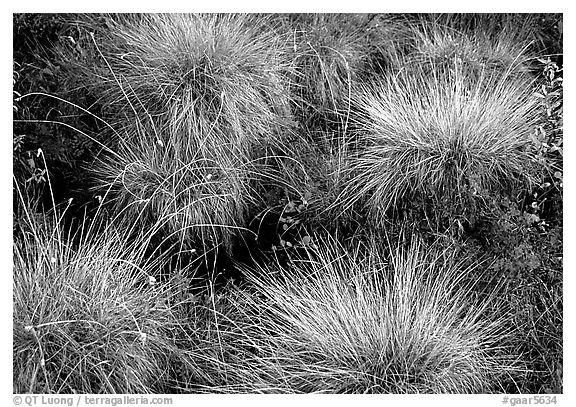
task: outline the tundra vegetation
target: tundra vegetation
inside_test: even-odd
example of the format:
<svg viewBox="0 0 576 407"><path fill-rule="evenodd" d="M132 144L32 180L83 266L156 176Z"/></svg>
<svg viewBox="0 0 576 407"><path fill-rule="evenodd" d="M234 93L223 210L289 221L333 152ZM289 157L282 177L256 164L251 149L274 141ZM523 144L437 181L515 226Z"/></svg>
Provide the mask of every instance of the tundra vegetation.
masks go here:
<svg viewBox="0 0 576 407"><path fill-rule="evenodd" d="M563 93L562 14L290 14L286 15L144 14L14 14L13 19L13 390L22 393L562 393Z"/></svg>

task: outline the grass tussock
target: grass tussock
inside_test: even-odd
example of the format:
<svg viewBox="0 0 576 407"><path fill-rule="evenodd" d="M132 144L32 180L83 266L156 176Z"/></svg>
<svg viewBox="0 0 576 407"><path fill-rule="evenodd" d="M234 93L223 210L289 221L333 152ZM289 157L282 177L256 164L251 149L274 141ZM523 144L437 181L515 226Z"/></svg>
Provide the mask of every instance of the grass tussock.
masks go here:
<svg viewBox="0 0 576 407"><path fill-rule="evenodd" d="M27 220L14 242L13 255L13 338L14 366L13 387L15 393L148 393L165 391L173 375L174 365L179 361L185 363L172 338L180 323L166 300L167 291L164 285L156 284L153 276L161 267L161 259L147 260L143 256L148 242L142 237L129 242L120 229L108 228L98 235L88 224L82 233L74 235L60 224L60 220L49 215L46 220L27 212Z"/></svg>
<svg viewBox="0 0 576 407"><path fill-rule="evenodd" d="M407 248L393 247L387 259L376 244L348 253L334 239L318 240L316 248L310 251L308 260L292 259L286 269L273 263L245 271L250 289L236 291L214 316L218 321L218 350L214 350L213 363L219 367L221 383L215 381L209 390L229 392L344 393L382 392L390 393L466 393L495 391L500 377L513 373L513 362L499 348L499 339L506 334L508 320L506 315L487 314L487 310L498 309L498 299L488 294L483 301L473 297L468 277L471 272L447 252L429 251L416 242Z"/></svg>
<svg viewBox="0 0 576 407"><path fill-rule="evenodd" d="M493 38L503 35L513 42L525 45L530 44L530 49L542 53L552 52L559 47L561 52L562 36L562 15L549 13L442 13L426 15L424 18L436 24L454 29L472 36L476 33ZM555 37L556 44L550 44L555 40L551 37Z"/></svg>
<svg viewBox="0 0 576 407"><path fill-rule="evenodd" d="M455 63L460 64L469 74L480 75L485 71L497 73L520 74L525 74L529 72L529 62L533 57L530 52L531 44L523 27L516 24L509 25L503 24L498 31L488 30L481 25L471 27L456 23L456 19L442 18L441 16L431 20L424 19L418 24L411 24L413 35L411 49L407 59L406 68L423 66L432 69L440 67L450 68Z"/></svg>
<svg viewBox="0 0 576 407"><path fill-rule="evenodd" d="M352 82L356 80L369 63L372 51L369 39L370 20L368 15L356 14L298 14L290 15L286 23L292 34L292 45L295 65L298 73L296 92L305 112L313 118L321 117L334 119L334 112L345 109Z"/></svg>
<svg viewBox="0 0 576 407"><path fill-rule="evenodd" d="M106 106L115 106L119 115L124 111L134 110L139 117L149 117L156 122L168 123L172 129L185 128L190 117L199 116L204 120L218 126L242 152L247 153L256 143L269 140L272 133L278 138L290 117L289 98L284 79L290 71L290 62L280 39L269 30L260 29L269 22L266 16L227 14L146 14L111 18L108 22L111 26L102 37L96 38L107 64L98 72L102 76L96 85L101 93L101 102Z"/></svg>
<svg viewBox="0 0 576 407"><path fill-rule="evenodd" d="M160 225L166 239L170 241L178 241L181 246L188 249L201 246L209 248L221 245L226 249L231 249L234 240L244 226L251 207L257 204L257 194L251 189L255 176L253 163L242 161L241 157L235 156L233 145L222 143L217 150L213 139L225 139L219 128L213 128L204 122L188 123L190 134L169 132L159 135L157 141L153 142L144 128L139 136L122 143L116 152L103 157L92 170L101 190L105 191L110 204L119 219L130 227L135 223L143 226Z"/></svg>
<svg viewBox="0 0 576 407"><path fill-rule="evenodd" d="M470 199L485 193L499 193L530 182L534 158L533 134L537 117L537 99L532 95L532 82L502 76L483 75L477 78L468 77L459 68L446 73L435 71L429 74L423 70L412 72L402 72L367 85L359 85L353 97L357 143L356 152L348 162L350 180L343 193L344 206L349 207L360 200L364 201L372 218L382 224L387 209L399 209L414 198L431 200L438 210L443 205L456 208L456 213L470 207Z"/></svg>

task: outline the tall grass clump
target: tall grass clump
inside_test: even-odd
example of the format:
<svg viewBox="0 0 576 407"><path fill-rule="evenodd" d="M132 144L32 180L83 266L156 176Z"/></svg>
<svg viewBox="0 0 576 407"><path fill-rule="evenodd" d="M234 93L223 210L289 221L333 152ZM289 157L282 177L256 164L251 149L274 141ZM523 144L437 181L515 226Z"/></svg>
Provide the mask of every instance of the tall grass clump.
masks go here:
<svg viewBox="0 0 576 407"><path fill-rule="evenodd" d="M446 15L433 18L427 18L421 17L420 21L409 24L413 32L412 45L406 63L408 69L413 65L431 68L441 66L448 68L456 62L460 64L470 73L479 75L484 71L493 71L501 73L518 74L525 74L529 72L529 64L533 56L531 52L531 43L521 19L514 24L503 24L497 31L493 31L495 22L487 18L481 19L474 24L464 25L457 16Z"/></svg>
<svg viewBox="0 0 576 407"><path fill-rule="evenodd" d="M186 128L190 116L198 116L224 130L227 140L234 143L245 153L260 141L268 142L280 136L290 119L290 102L286 81L291 68L282 40L268 27L269 18L264 16L231 14L144 14L106 17L107 28L94 37L105 62L96 67L87 67L103 105L109 108L120 121L127 112L128 117L134 114L143 121L152 119L155 123L166 123L172 128ZM129 119L125 124L129 129L132 125Z"/></svg>
<svg viewBox="0 0 576 407"><path fill-rule="evenodd" d="M185 134L168 131L151 137L158 137L158 142L149 141L150 128L142 128L142 134L133 139L122 142L114 153L104 154L92 169L98 190L105 191L106 200L120 222L129 226L137 223L143 227L159 225L165 239L169 242L178 241L182 248L191 249L195 247L214 248L221 245L226 249L231 249L236 238L240 235L252 207L258 205L257 194L252 188L252 184L258 177L251 162L244 162L236 154L231 142L217 146L213 144L213 139L224 139L220 129L197 120L188 124L190 133Z"/></svg>
<svg viewBox="0 0 576 407"><path fill-rule="evenodd" d="M503 75L484 74L477 77L468 76L456 65L449 72L440 68L429 73L425 70L405 71L365 85L359 85L353 96L357 148L348 163L350 179L342 194L345 208L359 201L363 201L371 218L378 224L383 224L388 209L398 211L416 201L439 212L447 208L457 215L467 216L486 194L512 192L515 187L529 184L533 177L534 159L533 134L537 117L537 98L533 96L532 82Z"/></svg>
<svg viewBox="0 0 576 407"><path fill-rule="evenodd" d="M339 119L333 115L337 111L346 110L346 102L352 83L368 65L373 51L370 40L369 26L370 20L368 15L346 14L293 14L286 18L287 29L291 30L294 61L298 74L296 82L295 92L298 96L297 100L301 105L302 114L310 120L321 118Z"/></svg>
<svg viewBox="0 0 576 407"><path fill-rule="evenodd" d="M500 337L507 334L508 316L498 311L500 303L494 292L485 291L484 296L476 295L470 277L474 267L466 267L447 251L428 250L416 241L407 247L390 247L390 256L382 256L382 247L375 243L351 252L346 251L333 239L316 239L307 259L292 258L285 268L274 262L245 271L247 287L233 291L228 303L214 311L213 345L218 332L219 343L212 351L211 365L219 367L220 376L214 375L208 390L221 392L346 393L464 393L498 391L501 378L514 373L514 362L499 346Z"/></svg>
<svg viewBox="0 0 576 407"><path fill-rule="evenodd" d="M162 267L162 258L148 259L144 256L149 239L145 231L130 241L124 230L89 222L83 223L75 233L72 228L63 226L61 213L34 214L26 210L16 234L13 249L13 387L15 393L140 393L169 392L174 379L176 365L190 365L190 360L183 357L184 353L176 347L174 338L181 327L173 308L168 302L166 284L157 283L154 277Z"/></svg>
<svg viewBox="0 0 576 407"><path fill-rule="evenodd" d="M537 53L548 53L561 51L562 23L562 15L549 13L441 13L421 16L422 19L466 33L480 32L493 38L497 37L502 33L512 41L525 45L529 45L530 50Z"/></svg>

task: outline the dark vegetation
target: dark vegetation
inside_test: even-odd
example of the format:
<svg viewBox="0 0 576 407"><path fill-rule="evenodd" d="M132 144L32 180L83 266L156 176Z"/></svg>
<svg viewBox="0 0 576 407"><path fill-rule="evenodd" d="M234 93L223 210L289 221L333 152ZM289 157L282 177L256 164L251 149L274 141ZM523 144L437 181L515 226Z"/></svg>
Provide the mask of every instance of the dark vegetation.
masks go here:
<svg viewBox="0 0 576 407"><path fill-rule="evenodd" d="M332 392L562 393L563 92L562 16L554 14L416 15L111 15L15 14L14 19L13 233L14 237L13 389L17 393Z"/></svg>

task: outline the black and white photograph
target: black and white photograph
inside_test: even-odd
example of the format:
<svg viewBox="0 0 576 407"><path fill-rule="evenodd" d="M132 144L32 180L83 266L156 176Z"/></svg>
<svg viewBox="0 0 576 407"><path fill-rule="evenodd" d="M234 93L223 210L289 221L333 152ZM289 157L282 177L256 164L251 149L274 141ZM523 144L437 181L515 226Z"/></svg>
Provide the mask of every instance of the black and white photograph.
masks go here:
<svg viewBox="0 0 576 407"><path fill-rule="evenodd" d="M134 395L123 404L175 404L158 397L155 403L137 395L260 394L423 394L498 395L492 405L558 404L563 394L563 13L304 13L101 13L13 13L12 178L12 405L43 405L35 395L54 396L48 404L66 404L68 395L94 395L70 399L74 405L106 404L107 396Z"/></svg>

